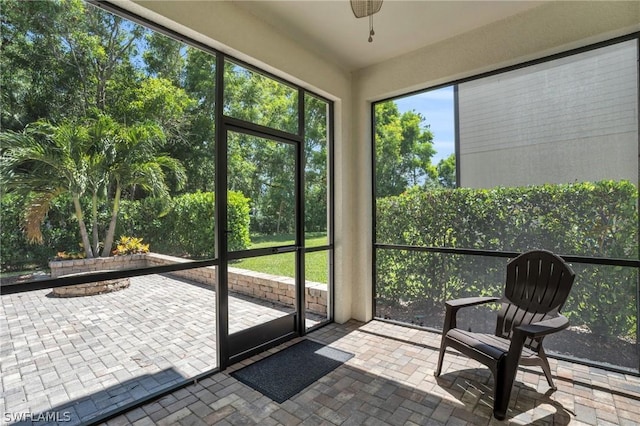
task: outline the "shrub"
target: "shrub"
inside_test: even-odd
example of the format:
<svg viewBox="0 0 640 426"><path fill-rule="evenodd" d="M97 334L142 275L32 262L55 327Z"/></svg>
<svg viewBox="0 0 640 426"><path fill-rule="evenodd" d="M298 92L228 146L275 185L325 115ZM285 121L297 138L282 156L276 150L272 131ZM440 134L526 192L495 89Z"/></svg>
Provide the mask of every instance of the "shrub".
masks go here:
<svg viewBox="0 0 640 426"><path fill-rule="evenodd" d="M54 259L57 260L65 260L82 259L86 257L86 255L83 251L79 251L71 252L63 251L57 253Z"/></svg>
<svg viewBox="0 0 640 426"><path fill-rule="evenodd" d="M215 254L215 241L214 194L210 192L197 192L176 197L167 201L153 198L147 198L139 200L122 200L120 208L116 235L137 235L159 253L194 258L212 258ZM2 198L1 250L2 270L16 270L47 266L49 260L56 257L72 258L79 249L80 238L76 227L71 201L68 197L60 197L54 201L43 227L43 237L44 241L42 245L28 243L23 233L23 200L12 194L4 194ZM247 248L250 243L249 234L249 200L240 193L229 192L228 226L229 230L228 241L230 250L241 250ZM101 205L99 214L106 210ZM114 250L120 253L120 249L116 246ZM82 200L84 205L88 205L87 200Z"/></svg>
<svg viewBox="0 0 640 426"><path fill-rule="evenodd" d="M228 228L227 232L228 236L228 244L229 250L234 251L245 249L249 246L250 242L249 225L250 227L250 212L249 199L239 192L230 191L228 194Z"/></svg>
<svg viewBox="0 0 640 426"><path fill-rule="evenodd" d="M427 191L412 189L400 195L377 200L376 241L380 243L438 247L449 247L523 252L534 248L544 248L559 254L571 255L638 259L638 189L630 182L602 181L560 185L546 185L514 188L435 190ZM447 298L481 294L499 294L503 289L505 259L501 262L488 262L484 257L425 253L409 254L400 251L378 250L377 255L377 298L382 304L395 305L427 301L441 305ZM634 268L573 264L577 277L573 290L564 310L575 325L585 325L594 331L619 336L630 336L635 331L638 271Z"/></svg>
<svg viewBox="0 0 640 426"><path fill-rule="evenodd" d="M215 251L215 201L214 194L210 192L198 192L182 195L173 199L167 213L160 220L160 227L159 232L156 236L160 244L160 252L183 257L198 258L213 258Z"/></svg>
<svg viewBox="0 0 640 426"><path fill-rule="evenodd" d="M169 254L166 250L166 227L163 226L164 217L171 208L172 200L153 198L146 198L138 200L122 200L119 212L118 225L116 231L116 235L139 235L157 252Z"/></svg>
<svg viewBox="0 0 640 426"><path fill-rule="evenodd" d="M121 236L119 240L116 243L116 248L113 253L116 256L126 255L133 254L141 254L149 252L149 244L142 244L142 238L131 237L125 236Z"/></svg>
<svg viewBox="0 0 640 426"><path fill-rule="evenodd" d="M121 233L140 235L150 244L154 251L165 254L198 259L215 257L215 198L212 192L196 192L175 197L168 203L155 199L149 198L133 202L129 201L122 204L120 214ZM229 191L228 196L228 244L230 250L241 250L247 248L250 243L249 232L249 199L240 193Z"/></svg>
<svg viewBox="0 0 640 426"><path fill-rule="evenodd" d="M24 230L24 199L14 194L3 194L0 200L1 215L0 238L0 253L1 267L3 271L43 268L47 267L48 261L54 257L59 252L68 252L72 253L78 251L80 238L78 234L70 200L66 197L62 196L53 201L52 207L42 228L43 244L34 244L27 241Z"/></svg>

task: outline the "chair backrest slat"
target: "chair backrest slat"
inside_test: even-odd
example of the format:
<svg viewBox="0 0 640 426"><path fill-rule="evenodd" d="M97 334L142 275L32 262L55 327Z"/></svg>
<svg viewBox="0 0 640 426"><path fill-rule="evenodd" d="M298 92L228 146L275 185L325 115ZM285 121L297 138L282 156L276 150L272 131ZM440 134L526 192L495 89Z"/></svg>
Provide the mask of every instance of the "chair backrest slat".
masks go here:
<svg viewBox="0 0 640 426"><path fill-rule="evenodd" d="M507 268L505 291L496 326L496 336L510 338L514 327L523 324L528 324L556 316L566 301L576 275L569 266L559 257L545 250L535 250L520 255L508 263ZM530 341L525 345L537 350L540 341Z"/></svg>

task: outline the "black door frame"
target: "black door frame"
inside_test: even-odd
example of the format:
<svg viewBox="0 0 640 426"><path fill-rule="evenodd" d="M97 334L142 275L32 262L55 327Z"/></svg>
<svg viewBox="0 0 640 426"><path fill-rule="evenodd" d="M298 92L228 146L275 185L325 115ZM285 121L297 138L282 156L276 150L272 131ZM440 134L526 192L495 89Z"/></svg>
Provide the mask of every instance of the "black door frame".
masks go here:
<svg viewBox="0 0 640 426"><path fill-rule="evenodd" d="M219 126L218 153L216 163L217 184L216 195L216 246L219 250L217 254L219 262L217 269L217 297L218 313L217 324L219 344L218 355L218 364L222 370L229 365L288 340L305 334L304 267L304 196L303 139L301 135L295 135L236 119L223 116ZM229 132L253 136L293 146L295 150L295 241L293 245L288 245L229 252L227 241L228 231L227 213L228 201L228 169L228 136ZM228 267L229 261L251 257L277 254L295 251L295 313L231 334L229 332L230 310L229 312Z"/></svg>

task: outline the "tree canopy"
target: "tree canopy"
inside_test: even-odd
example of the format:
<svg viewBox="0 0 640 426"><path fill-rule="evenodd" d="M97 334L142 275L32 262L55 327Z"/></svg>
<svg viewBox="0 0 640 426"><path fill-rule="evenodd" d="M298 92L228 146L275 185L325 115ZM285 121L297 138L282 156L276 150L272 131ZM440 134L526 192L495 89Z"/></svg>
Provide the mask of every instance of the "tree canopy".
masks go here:
<svg viewBox="0 0 640 426"><path fill-rule="evenodd" d="M28 216L30 239L38 242L37 227L46 217L46 205L41 201L66 193L76 200L75 214L86 256L98 255L98 247L103 244L102 256L109 252L120 199L137 199L150 196L177 196L183 193L210 192L215 188L215 72L225 72L225 115L298 134L298 90L231 62L219 67L214 55L189 46L78 0L27 2L7 0L2 9L2 43L0 59L3 109L0 118L2 129L3 178L8 191L29 193L27 212L39 205L39 214ZM239 134L229 142L229 188L243 193L250 201L253 217L251 226L255 233L292 232L295 218L283 210L294 203L292 160L296 158L277 144L265 144L256 138ZM307 228L327 231L327 129L328 111L327 102L305 95L305 160L307 203ZM109 226L103 223L105 215L109 217Z"/></svg>
<svg viewBox="0 0 640 426"><path fill-rule="evenodd" d="M46 218L47 202L64 193L73 201L75 218L87 257L109 254L121 199L176 196L187 193L212 192L215 187L215 72L224 72L225 85L223 114L294 134L304 125L305 230L326 232L328 199L328 102L305 93L303 124L298 122L299 90L233 62L218 65L214 55L172 39L79 0L27 2L8 0L3 2L0 61L2 147L2 177L8 191L28 193L26 212L29 238L38 242L37 226ZM250 200L252 233L292 233L295 227L293 172L295 153L284 144L267 143L259 138L239 133L228 139L228 189L238 191ZM431 162L434 153L432 134L422 115L413 111L400 114L394 102L379 104L376 113L378 196L397 195L409 187L437 182L448 184Z"/></svg>
<svg viewBox="0 0 640 426"><path fill-rule="evenodd" d="M399 195L409 188L418 186L423 187L455 187L455 156L451 156L446 164L440 163L437 167L432 164L432 159L436 152L433 145L434 136L426 122L426 118L421 114L412 110L401 113L393 100L376 104L375 112L376 196L383 197ZM453 166L453 172L445 166Z"/></svg>

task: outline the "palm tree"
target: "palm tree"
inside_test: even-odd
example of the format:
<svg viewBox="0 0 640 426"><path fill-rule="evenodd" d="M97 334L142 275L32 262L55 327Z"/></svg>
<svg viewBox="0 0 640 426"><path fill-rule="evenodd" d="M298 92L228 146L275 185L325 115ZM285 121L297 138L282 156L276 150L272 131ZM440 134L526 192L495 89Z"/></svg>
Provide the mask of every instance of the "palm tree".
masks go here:
<svg viewBox="0 0 640 426"><path fill-rule="evenodd" d="M160 127L151 123L144 123L127 127L122 127L113 141L113 147L109 150L112 157L108 159L107 172L111 188L113 192L112 198L111 217L104 244L102 257L108 256L113 244L120 202L123 190L127 188L140 188L155 197L164 198L169 196L169 189L166 182L166 172L173 173L179 190L186 181L185 169L179 161L167 155L157 153L158 149L164 142L164 133Z"/></svg>
<svg viewBox="0 0 640 426"><path fill-rule="evenodd" d="M109 149L113 144L111 141L115 138L118 126L108 115L99 115L97 119L91 123L88 129L88 133L92 142L90 146L91 150L89 154L90 167L88 168L93 172L88 177L87 187L91 194L92 243L92 251L95 257L98 255L100 242L98 224L98 206L100 198L105 198L107 193L108 180L107 169L107 159L109 155Z"/></svg>
<svg viewBox="0 0 640 426"><path fill-rule="evenodd" d="M0 160L0 182L6 189L26 196L25 216L26 234L29 241L42 244L42 235L40 227L46 216L54 198L64 193L70 194L73 202L76 219L79 225L83 247L87 257L93 257L80 200L87 190L87 184L91 162L88 154L90 141L86 127L70 122L65 122L58 126L53 126L43 120L29 124L22 132L1 132L2 154Z"/></svg>
<svg viewBox="0 0 640 426"><path fill-rule="evenodd" d="M164 142L164 134L156 124L144 123L128 127L119 125L107 116L99 114L98 118L81 123L68 121L56 126L43 121L32 123L21 132L1 132L2 154L0 158L0 181L7 190L27 195L28 202L25 208L26 237L31 241L42 243L41 227L53 199L62 194L69 194L72 198L85 256L91 258L99 256L98 213L99 200L106 197L111 203L111 218L104 243L102 256L109 256L113 244L121 196L124 190L135 186L155 197L167 197L169 192L166 180L166 172L173 173L179 186L186 181L184 168L179 161L158 152ZM85 195L91 195L93 245L90 241L80 200Z"/></svg>

